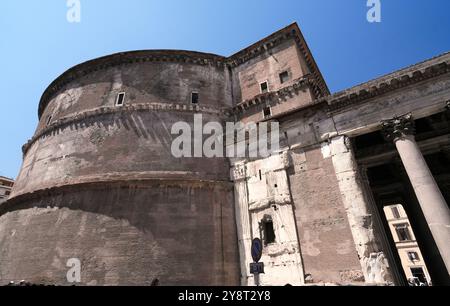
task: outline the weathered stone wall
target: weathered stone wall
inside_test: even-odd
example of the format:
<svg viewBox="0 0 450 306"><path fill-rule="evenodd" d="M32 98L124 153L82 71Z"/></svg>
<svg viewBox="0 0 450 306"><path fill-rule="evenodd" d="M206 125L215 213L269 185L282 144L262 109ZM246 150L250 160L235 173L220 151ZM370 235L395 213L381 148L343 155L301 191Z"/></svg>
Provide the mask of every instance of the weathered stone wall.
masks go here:
<svg viewBox="0 0 450 306"><path fill-rule="evenodd" d="M26 154L12 196L51 186L74 183L86 180L100 180L104 177L113 177L125 179L127 177L145 177L162 178L174 175L194 180L226 180L228 175L228 167L226 159L194 158L175 158L171 152L172 140L178 135L171 135L171 127L175 122L182 121L189 123L193 128L194 116L194 111L174 111L148 110L126 111L121 108L115 108L117 112L88 118L58 127L53 131L42 136L33 143ZM217 115L204 113L203 117L204 121L222 121Z"/></svg>
<svg viewBox="0 0 450 306"><path fill-rule="evenodd" d="M358 256L361 263L362 271L364 278L367 283L392 283L393 281L390 269L382 249L380 239L376 237L379 233L374 225L374 216L376 209L372 204L366 191L363 182L351 145L350 139L344 136L340 136L332 138L330 143L325 143L322 147L326 157L331 157L336 174L342 199L346 212Z"/></svg>
<svg viewBox="0 0 450 306"><path fill-rule="evenodd" d="M304 284L304 277L300 247L297 234L296 223L286 170L289 166L288 155L284 153L255 161L236 163L232 169L231 176L235 183L235 203L242 275L241 284L246 285L256 285L255 281L261 285L299 285ZM252 238L260 238L265 241L261 226L265 218L272 220L275 237L275 242L267 243L263 249L261 260L265 266L265 273L259 276L258 282L248 271L249 264L253 261L250 250Z"/></svg>
<svg viewBox="0 0 450 306"><path fill-rule="evenodd" d="M299 51L295 40L291 38L276 46L267 50L260 55L249 60L233 69L233 77L234 97L235 101L239 102L251 99L260 94L260 83L268 81L270 91L275 91L281 88L292 84L297 79L309 73L308 69ZM281 85L279 74L284 71L288 71L289 80Z"/></svg>
<svg viewBox="0 0 450 306"><path fill-rule="evenodd" d="M203 114L203 122L224 121L223 107L232 106L227 70L208 55L182 53L183 58L165 58L178 55L177 51L157 52L147 51L150 61L138 61L128 57L129 62L108 66L103 58L71 69L78 71L72 77L69 72L57 80L65 84L51 94L52 86L48 89L41 102L39 126L34 137L24 147L24 161L10 201L0 211L0 282L24 279L28 281L65 284L66 259L74 257L82 261L82 284L148 284L156 277L164 285L209 285L220 284L235 285L239 283L239 270L237 240L231 187L229 183L229 162L222 158L175 158L171 152L172 140L179 135L171 135L172 124L180 121L187 122L193 132L194 114ZM191 91L198 91L201 105L191 105ZM124 106L115 106L118 92L126 92Z"/></svg>
<svg viewBox="0 0 450 306"><path fill-rule="evenodd" d="M0 284L23 279L34 283L57 284L67 284L66 274L69 269L66 264L70 258L78 258L81 262L81 285L150 285L154 279L158 279L161 285L237 285L239 281L239 270L233 207L230 186L213 184L187 184L182 182L134 181L106 184L98 183L74 185L17 198L15 203L0 215Z"/></svg>
<svg viewBox="0 0 450 306"><path fill-rule="evenodd" d="M317 283L348 284L387 284L393 279L386 258L386 238L380 234L380 224L367 183L363 180L349 138L381 129L381 121L410 112L416 120L443 111L450 98L449 53L330 96L299 28L294 24L227 58L210 54L184 51L141 51L116 54L84 63L69 70L51 84L44 94L39 106L40 121L35 135L24 147L24 161L10 200L0 207L0 282L23 279L28 281L65 284L66 259L78 256L82 261L82 280L84 284L147 284L157 277L165 285L234 285L240 283L246 286L254 281L248 270L251 239L260 236L260 220L269 215L272 219L277 240L265 247L262 260L266 263L266 274L259 280L266 285ZM280 124L280 150L271 157L263 159L173 158L169 147L176 136L170 134L171 125L180 120L192 124L194 113L201 113L205 122L277 120ZM115 105L118 92L126 92L125 105L121 107ZM199 92L199 105L192 105L190 100L192 91ZM260 82L269 81L269 93L260 94ZM281 85L279 74L288 70L289 80ZM271 117L263 118L263 109L271 106Z"/></svg>
<svg viewBox="0 0 450 306"><path fill-rule="evenodd" d="M308 148L292 150L291 155L294 170L290 173L289 178L295 210L303 261L304 271L306 276L306 281L328 283L348 283L364 281L354 244L345 209L342 200L333 164L331 158L324 158L321 147Z"/></svg>
<svg viewBox="0 0 450 306"><path fill-rule="evenodd" d="M41 117L46 120L41 120L38 127L38 131L47 125L47 119L51 116L50 123L62 118L87 110L103 107L114 106L119 92L126 92L125 101L126 105L145 103L157 103L187 105L191 105L191 92L195 91L199 93L200 102L202 106L206 105L218 109L231 106L231 94L228 79L228 74L225 68L211 65L198 65L190 63L154 61L124 64L119 66L100 69L74 79L60 90L49 100Z"/></svg>

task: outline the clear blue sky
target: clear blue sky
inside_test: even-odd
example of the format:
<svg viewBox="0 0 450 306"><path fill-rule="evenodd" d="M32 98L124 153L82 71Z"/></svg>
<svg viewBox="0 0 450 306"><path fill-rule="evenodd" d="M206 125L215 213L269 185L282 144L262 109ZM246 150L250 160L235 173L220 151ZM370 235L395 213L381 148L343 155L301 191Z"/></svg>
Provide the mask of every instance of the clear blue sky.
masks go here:
<svg viewBox="0 0 450 306"><path fill-rule="evenodd" d="M66 19L66 0L0 0L0 13L0 91L2 95L0 113L0 175L16 178L22 161L21 146L33 135L37 122L37 107L41 95L50 82L71 66L92 58L121 51L140 49L185 49L229 55L293 22L298 22L331 91L335 92L437 55L450 50L450 0L382 0L382 23L368 23L366 19L366 0L157 0L81 0L81 23L69 23Z"/></svg>

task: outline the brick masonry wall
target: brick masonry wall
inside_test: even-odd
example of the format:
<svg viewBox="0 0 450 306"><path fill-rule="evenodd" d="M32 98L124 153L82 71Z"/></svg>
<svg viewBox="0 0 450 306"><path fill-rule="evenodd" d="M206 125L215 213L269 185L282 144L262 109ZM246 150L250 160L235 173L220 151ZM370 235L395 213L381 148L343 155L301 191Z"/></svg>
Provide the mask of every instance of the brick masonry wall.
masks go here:
<svg viewBox="0 0 450 306"><path fill-rule="evenodd" d="M306 277L306 282L343 283L350 283L356 280L363 281L360 264L356 252L345 209L342 202L339 188L331 158L324 159L319 146L302 150L298 149L290 151L293 165L289 175L290 185L294 204L304 269Z"/></svg>
<svg viewBox="0 0 450 306"><path fill-rule="evenodd" d="M269 81L269 91L275 91L291 84L293 80L297 79L308 73L306 66L303 59L299 54L298 48L294 39L290 39L241 65L233 69L234 93L234 97L237 103L250 99L260 94L260 82ZM288 71L289 77L289 81L282 84L278 75L284 71Z"/></svg>
<svg viewBox="0 0 450 306"><path fill-rule="evenodd" d="M149 285L156 277L162 285L239 285L239 265L231 188L201 185L191 186L185 184L168 186L161 183L139 182L125 182L121 184L101 184L68 187L61 191L41 194L35 199L23 200L10 211L0 216L0 284L6 284L10 281L19 281L23 279L30 282L63 285L67 284L66 274L69 269L66 265L68 258L78 258L81 262L81 285Z"/></svg>

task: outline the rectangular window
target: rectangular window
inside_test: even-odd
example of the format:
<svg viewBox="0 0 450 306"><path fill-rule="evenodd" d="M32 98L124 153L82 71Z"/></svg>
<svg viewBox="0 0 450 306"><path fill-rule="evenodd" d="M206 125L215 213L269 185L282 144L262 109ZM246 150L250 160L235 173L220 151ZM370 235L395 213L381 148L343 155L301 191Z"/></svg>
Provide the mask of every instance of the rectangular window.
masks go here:
<svg viewBox="0 0 450 306"><path fill-rule="evenodd" d="M261 93L265 93L269 91L268 81L266 81L261 83L260 82L260 87Z"/></svg>
<svg viewBox="0 0 450 306"><path fill-rule="evenodd" d="M267 118L271 116L272 115L271 111L271 107L265 107L263 110L263 114L264 118Z"/></svg>
<svg viewBox="0 0 450 306"><path fill-rule="evenodd" d="M411 237L407 224L402 224L398 225L395 225L395 228L399 241L408 241L412 240Z"/></svg>
<svg viewBox="0 0 450 306"><path fill-rule="evenodd" d="M392 205L391 210L393 215L395 219L399 219L400 218L400 214L398 208L399 207L393 206Z"/></svg>
<svg viewBox="0 0 450 306"><path fill-rule="evenodd" d="M273 223L272 219L266 218L262 221L263 236L264 240L264 244L267 245L271 243L275 243L275 235Z"/></svg>
<svg viewBox="0 0 450 306"><path fill-rule="evenodd" d="M117 97L116 102L116 106L120 106L124 105L124 102L125 94L126 93L122 92L118 94Z"/></svg>
<svg viewBox="0 0 450 306"><path fill-rule="evenodd" d="M419 259L418 253L416 252L408 252L408 257L410 261L418 261Z"/></svg>
<svg viewBox="0 0 450 306"><path fill-rule="evenodd" d="M192 92L191 95L191 103L194 104L198 104L199 102L199 93L197 92Z"/></svg>
<svg viewBox="0 0 450 306"><path fill-rule="evenodd" d="M7 196L11 195L10 194L10 191L6 191L5 194Z"/></svg>
<svg viewBox="0 0 450 306"><path fill-rule="evenodd" d="M289 75L288 71L283 71L283 72L279 74L281 84L282 84L288 81L289 79Z"/></svg>
<svg viewBox="0 0 450 306"><path fill-rule="evenodd" d="M416 268L411 268L411 270L413 277L417 278L421 283L426 284L427 284L427 280L424 272L422 268L420 267Z"/></svg>

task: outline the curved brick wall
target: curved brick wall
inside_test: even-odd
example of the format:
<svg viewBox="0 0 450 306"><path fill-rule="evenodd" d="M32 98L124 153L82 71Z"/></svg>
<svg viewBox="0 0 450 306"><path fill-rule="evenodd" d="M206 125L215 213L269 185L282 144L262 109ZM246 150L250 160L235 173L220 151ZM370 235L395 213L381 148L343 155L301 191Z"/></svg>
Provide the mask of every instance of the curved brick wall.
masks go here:
<svg viewBox="0 0 450 306"><path fill-rule="evenodd" d="M183 121L193 124L193 115L201 112L204 121L223 121L225 117L224 109L231 106L228 71L220 62L221 58L213 55L181 51L142 51L114 55L91 61L72 68L48 87L41 100L39 110L40 121L34 136L24 147L24 161L9 201L0 207L0 282L24 279L29 281L65 284L66 262L69 258L79 258L82 263L82 284L148 284L157 277L163 285L183 284L190 285L224 284L235 285L239 283L238 253L233 210L233 194L229 179L229 165L225 159L189 158L177 159L171 156L170 147L174 136L170 134L172 123ZM200 103L194 107L189 101L192 90L200 93ZM114 106L118 92L125 92L125 106Z"/></svg>

